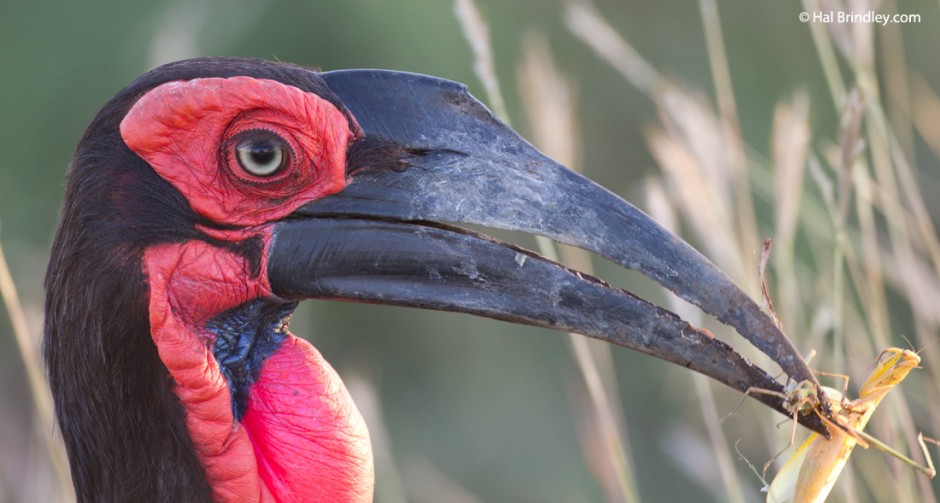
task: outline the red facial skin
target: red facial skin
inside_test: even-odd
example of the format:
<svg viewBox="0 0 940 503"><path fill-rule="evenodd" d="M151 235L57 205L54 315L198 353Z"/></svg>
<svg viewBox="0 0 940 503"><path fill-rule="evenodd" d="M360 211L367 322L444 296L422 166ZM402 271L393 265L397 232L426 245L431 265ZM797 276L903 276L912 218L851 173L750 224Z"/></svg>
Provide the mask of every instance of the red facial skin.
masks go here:
<svg viewBox="0 0 940 503"><path fill-rule="evenodd" d="M215 336L205 328L206 322L217 314L251 300L272 296L267 276L266 255L270 245L272 223L309 201L337 192L345 186L345 150L354 135L345 116L330 103L313 94L270 80L237 77L200 79L164 84L148 92L133 106L121 124L121 135L128 146L185 196L196 212L220 224L239 227L235 230L211 230L212 237L233 242L260 235L265 245L260 272L254 274L246 258L201 241L155 246L145 251L143 261L148 280L151 334L160 356L176 384L175 390L185 410L186 424L216 501L371 501L374 475L368 430L338 375L309 343L290 335L266 361L256 381L251 385L245 413L239 422L233 417L230 390L211 351ZM235 136L256 128L279 135L292 149L290 165L265 179L242 169L234 158Z"/></svg>

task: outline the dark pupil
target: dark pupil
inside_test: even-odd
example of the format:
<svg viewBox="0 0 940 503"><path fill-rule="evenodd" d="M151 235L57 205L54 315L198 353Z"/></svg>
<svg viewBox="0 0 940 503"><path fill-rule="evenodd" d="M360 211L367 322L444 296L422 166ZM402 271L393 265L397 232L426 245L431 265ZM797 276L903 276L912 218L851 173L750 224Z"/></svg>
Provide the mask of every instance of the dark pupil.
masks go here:
<svg viewBox="0 0 940 503"><path fill-rule="evenodd" d="M263 166L268 164L274 160L276 154L274 145L268 142L262 142L258 143L254 143L249 146L249 154L252 161L259 165Z"/></svg>

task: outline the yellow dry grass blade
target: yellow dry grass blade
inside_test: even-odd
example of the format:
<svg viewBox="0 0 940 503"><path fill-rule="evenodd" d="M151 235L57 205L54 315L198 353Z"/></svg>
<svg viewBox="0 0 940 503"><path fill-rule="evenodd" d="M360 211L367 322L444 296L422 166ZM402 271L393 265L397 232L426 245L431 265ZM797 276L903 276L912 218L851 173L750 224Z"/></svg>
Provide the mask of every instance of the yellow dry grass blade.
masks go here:
<svg viewBox="0 0 940 503"><path fill-rule="evenodd" d="M829 440L813 433L789 459L770 485L767 499L768 503L791 502L823 502L828 495L856 445L861 444L864 448L871 444L883 450L886 446L863 432L872 414L886 394L904 379L911 370L918 367L921 358L912 351L889 347L880 355L873 370L861 387L858 399L850 401L843 400L841 392L827 388L825 390L833 412L832 434ZM917 467L930 477L930 472L911 460L904 459L907 463ZM904 458L901 454L888 448L889 454Z"/></svg>

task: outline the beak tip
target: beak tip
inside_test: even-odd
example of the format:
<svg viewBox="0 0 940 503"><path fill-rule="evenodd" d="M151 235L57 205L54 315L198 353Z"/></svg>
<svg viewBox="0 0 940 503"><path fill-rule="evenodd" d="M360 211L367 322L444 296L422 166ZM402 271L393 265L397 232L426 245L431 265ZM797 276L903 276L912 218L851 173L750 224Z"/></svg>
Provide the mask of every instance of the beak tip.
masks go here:
<svg viewBox="0 0 940 503"><path fill-rule="evenodd" d="M430 221L448 224L475 224L542 235L560 242L585 248L625 267L638 270L732 327L775 361L795 380L817 380L787 337L748 295L696 250L629 203L586 178L548 159L497 118L459 83L416 74L375 70L348 70L321 74L329 87L347 107L366 135L393 141L403 148L425 150L434 154L415 161L409 169L388 175L362 176L340 193L309 205L308 215L335 215L392 220L400 222ZM719 361L704 373L713 377L724 372L723 381L738 389L749 381L771 387L773 380L753 365L722 369Z"/></svg>

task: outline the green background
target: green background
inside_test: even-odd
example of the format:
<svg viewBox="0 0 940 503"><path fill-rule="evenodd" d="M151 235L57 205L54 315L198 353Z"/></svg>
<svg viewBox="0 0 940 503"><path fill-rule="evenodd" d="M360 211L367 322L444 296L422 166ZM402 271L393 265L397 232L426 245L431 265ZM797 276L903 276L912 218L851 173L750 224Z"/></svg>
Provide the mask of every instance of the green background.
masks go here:
<svg viewBox="0 0 940 503"><path fill-rule="evenodd" d="M328 69L376 67L426 73L463 82L481 99L484 93L472 70L472 56L449 1L167 1L133 2L96 0L83 2L9 2L4 6L0 34L0 237L34 332L41 330L42 280L62 194L68 159L83 129L104 102L131 79L159 63L198 55L236 55L288 61ZM310 339L343 376L361 374L374 384L382 407L398 478L411 499L430 486L425 476L453 482L484 501L597 501L604 498L581 453L569 393L579 378L562 334L459 315L321 301L303 306L292 331ZM559 68L576 86L586 174L625 198L638 198L636 182L657 169L643 139L644 130L657 121L655 106L565 28L562 3L549 0L479 1L489 22L496 63L515 128L526 136L530 130L522 112L516 78L523 37L529 32L547 35ZM719 3L743 135L747 143L766 153L774 105L800 89L809 93L813 131L833 131L838 122L807 25L797 21L802 5L794 0L728 0ZM626 350L613 351L640 493L649 501L706 500L710 494L677 467L675 438L678 430L703 428L688 377L682 370ZM714 95L698 3L675 0L651 2L608 0L595 3L606 19L663 73L710 97ZM11 334L4 306L0 310L0 501L18 501L51 484L33 425L32 403L22 363ZM939 89L940 8L936 2L899 2L898 11L923 14L923 22L901 28L910 67ZM614 267L598 263L599 276L661 302L657 289ZM925 196L934 216L940 214L937 164L925 164ZM379 500L393 501L395 490L386 482L390 467L379 464ZM741 462L737 466L755 501L759 484ZM727 396L721 406L733 407L734 397Z"/></svg>

